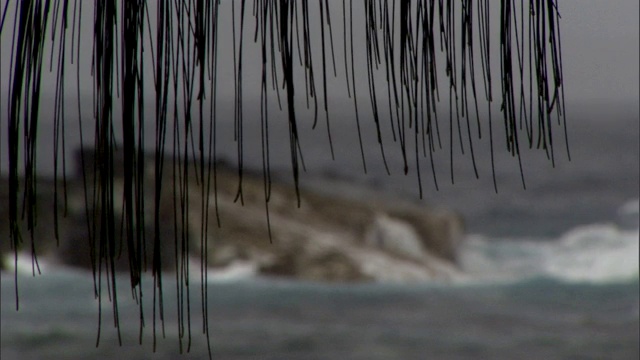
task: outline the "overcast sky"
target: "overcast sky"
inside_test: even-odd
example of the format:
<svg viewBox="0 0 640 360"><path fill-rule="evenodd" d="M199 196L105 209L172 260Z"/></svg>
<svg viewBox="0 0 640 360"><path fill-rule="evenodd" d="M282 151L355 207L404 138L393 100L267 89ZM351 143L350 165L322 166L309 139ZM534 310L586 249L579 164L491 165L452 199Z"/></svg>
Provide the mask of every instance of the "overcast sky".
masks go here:
<svg viewBox="0 0 640 360"><path fill-rule="evenodd" d="M561 25L564 62L564 70L566 78L566 89L569 99L617 99L638 102L640 73L639 68L639 22L640 7L638 0L565 0L559 2L562 19Z"/></svg>
<svg viewBox="0 0 640 360"><path fill-rule="evenodd" d="M639 55L639 2L635 0L561 0L558 5L562 17L561 26L566 93L568 101L602 101L615 100L638 103L639 93L640 62ZM7 90L9 55L13 21L11 8L1 35L2 44L0 56L2 60L2 92ZM88 49L85 72L89 73L91 43L87 43ZM83 37L89 41L91 28L87 27L88 33ZM92 10L85 7L84 14L90 14ZM85 25L90 26L90 21L84 21ZM1 101L7 101L4 96Z"/></svg>

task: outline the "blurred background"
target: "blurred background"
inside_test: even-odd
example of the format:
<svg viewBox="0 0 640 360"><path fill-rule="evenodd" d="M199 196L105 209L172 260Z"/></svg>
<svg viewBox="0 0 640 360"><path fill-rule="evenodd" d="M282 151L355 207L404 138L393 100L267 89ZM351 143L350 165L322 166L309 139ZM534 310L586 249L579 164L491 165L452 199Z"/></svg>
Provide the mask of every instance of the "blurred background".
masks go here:
<svg viewBox="0 0 640 360"><path fill-rule="evenodd" d="M469 155L455 147L452 169L448 143L434 153L435 179L426 160L419 179L413 169L405 176L401 152L387 131L385 155L391 174L387 174L377 143L364 74L356 77L359 94L362 134L367 173L363 169L352 100L348 98L341 76L330 80L329 112L336 160L331 158L324 124L313 130L313 111L300 112L301 143L307 170L300 175L304 194L310 194L306 205L319 210L314 217L273 212L284 223L283 240L302 234L310 239L303 248L330 236L336 249L355 238L350 259L360 259L371 267L356 276L369 281L324 281L331 277L322 272L317 281L303 269L291 270L257 265L252 255L232 255L207 271L208 279L202 279L197 258L191 265L192 278L187 292L181 286L183 279L172 271L164 277L165 324L154 322L155 291L150 273L143 278L144 329L140 330L140 306L134 301L126 273L117 278L122 346L115 331L112 304L104 292L100 305L94 294L94 278L90 270L70 266L54 256L41 258L42 275L34 276L30 254L21 254L17 268L10 252L2 274L0 351L3 359L175 358L182 350L185 358L206 358L209 346L215 359L335 358L340 359L542 359L637 359L639 355L639 248L638 219L640 140L639 77L639 4L630 0L612 2L567 0L559 2L570 161L558 126L554 167L541 150L523 150L524 187L518 162L505 149L499 104L491 104L496 136L495 171L498 192L494 191L487 136L476 142L477 179ZM53 155L67 158L70 177L74 177L74 150L80 145L79 124L83 125L84 142L93 143L91 81L80 83L82 118L78 115L76 90L67 90L66 153L53 151L54 125L44 113L39 127L38 168L43 179L53 177ZM423 260L437 251L424 244L425 257L417 260L391 254L387 247L370 252L371 240L400 244L424 243L418 227L436 211L448 215L461 236L447 235L456 253L442 262ZM247 45L244 96L244 161L248 172L261 173L258 46ZM219 69L218 158L236 165L239 149L234 139L233 71ZM273 176L293 199L286 116L272 99L271 166ZM6 118L14 3L8 3L0 43L1 114L0 175L7 177ZM201 288L209 290L206 304L210 344L203 333ZM78 65L82 73L90 74L91 58L89 50ZM448 100L443 97L439 115L448 128ZM42 94L41 109L52 108L54 94ZM356 32L356 62L365 62L361 43ZM223 34L220 47L233 47L232 34ZM82 50L91 48L91 36L83 36ZM75 86L75 67L70 66L68 83ZM222 18L220 27L231 27L231 15ZM360 230L360 216L373 224ZM231 212L226 221L243 225ZM19 287L19 308L16 312L16 280ZM43 79L45 89L54 82L53 77ZM377 213L402 221L386 222ZM153 328L159 335L154 353ZM486 127L488 112L480 109ZM220 8L230 15L229 2ZM299 266L316 264L315 257ZM184 297L190 296L191 306L187 309ZM341 19L338 5L333 19ZM152 133L146 138L152 150ZM264 232L258 240L269 242ZM251 243L244 248L262 249ZM2 249L8 243L3 232ZM300 232L288 233L287 226Z"/></svg>

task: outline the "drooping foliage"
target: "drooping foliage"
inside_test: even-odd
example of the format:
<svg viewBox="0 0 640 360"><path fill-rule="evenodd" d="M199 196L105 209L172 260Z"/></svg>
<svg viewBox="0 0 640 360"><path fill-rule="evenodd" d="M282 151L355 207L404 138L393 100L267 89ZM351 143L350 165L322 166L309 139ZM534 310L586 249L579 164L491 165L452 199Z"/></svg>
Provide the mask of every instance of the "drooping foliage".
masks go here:
<svg viewBox="0 0 640 360"><path fill-rule="evenodd" d="M314 128L320 113L326 125L326 135L333 156L329 105L330 79L339 75L354 104L355 118L365 172L364 148L360 128L374 126L385 166L385 147L400 146L405 173L414 165L420 177L420 159L428 159L441 144L441 122L449 125L449 138L457 137L474 160L474 139L488 135L493 156L495 135L489 123L488 134L482 134L480 123L491 122L491 103L499 104L508 151L519 158L523 146L543 149L554 162L555 122L564 128L564 101L558 1L420 0L304 1L283 0L181 1L97 1L91 6L80 0L26 0L14 3L6 1L0 10L0 41L5 49L10 49L9 78L2 79L0 151L8 154L10 237L14 249L30 244L35 261L37 239L20 232L21 221L32 230L36 224L37 171L36 167L37 129L43 118L54 121L54 161L64 161L66 105L75 94L64 93L67 87L91 80L95 151L91 153L92 173L84 175L87 209L100 209L88 216L92 249L96 250L92 263L96 280L106 273L118 324L114 263L116 243L122 238L128 250L132 289L140 296L144 251L153 251L151 270L154 281L154 320L162 314L162 279L160 249L160 205L166 186L173 187L176 221L186 224L190 201L204 208L202 246L207 248L205 219L218 213L209 213L209 198L216 202L216 101L221 57L232 52L234 87L234 125L238 156L238 200L242 200L244 97L247 43L254 42L259 48L260 79L261 144L263 164L264 195L268 205L271 182L268 103L274 96L286 115L289 131L275 136L288 139L293 180L297 193L303 146L299 139L300 99L306 99L306 109L314 111ZM153 248L144 248L145 197L154 199ZM185 225L175 235L177 264L187 264ZM65 74L66 68L90 55L91 71L85 74L77 66L75 77ZM43 113L39 107L41 94L54 95L54 110ZM175 270L182 290L188 285L188 264ZM449 102L449 115L438 119L436 108L441 96ZM144 136L154 136L154 158L144 156ZM201 194L189 194L188 177L195 172ZM387 121L395 143L383 144L382 121ZM55 78L55 89L42 89L42 79L49 71ZM164 167L167 140L172 152L170 172ZM93 37L91 51L81 50L81 37ZM232 33L232 48L220 46L220 37ZM55 163L55 176L64 178L66 165ZM153 132L143 131L150 114L155 117ZM231 8L231 27L224 21L222 7ZM180 322L189 324L190 314L179 309ZM113 159L116 146L125 154L121 163ZM361 118L365 106L369 107L374 121ZM154 109L144 108L146 98L154 98ZM123 186L114 186L114 177L122 176ZM202 287L202 301L207 304L206 286ZM150 165L154 170L152 180L145 172ZM207 308L204 304L201 311L206 324ZM357 51L360 42L365 44L363 55ZM481 106L486 106L489 115L481 116ZM499 73L495 72L494 59L499 59ZM154 183L152 190L146 189L146 180ZM96 286L96 296L102 298L101 287ZM116 126L123 136L113 136ZM191 336L190 328L179 336ZM83 29L92 24L90 35Z"/></svg>

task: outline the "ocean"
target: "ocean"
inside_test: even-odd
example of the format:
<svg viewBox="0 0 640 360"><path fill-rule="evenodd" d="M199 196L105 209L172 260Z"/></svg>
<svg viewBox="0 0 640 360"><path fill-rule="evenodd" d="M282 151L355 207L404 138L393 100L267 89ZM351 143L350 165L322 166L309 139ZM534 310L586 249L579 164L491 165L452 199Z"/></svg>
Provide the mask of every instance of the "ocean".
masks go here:
<svg viewBox="0 0 640 360"><path fill-rule="evenodd" d="M638 104L573 106L569 117L571 162L559 144L554 169L541 152L524 152L525 190L516 159L502 153L496 154L498 193L494 189L487 156L478 156L481 176L476 180L468 157L455 158L455 183L451 185L447 148L438 160L438 191L427 167L423 168L423 200L420 196L415 174L401 175L398 154L386 154L394 167L390 177L375 158L377 147L368 152L367 174L363 174L358 144L338 129L334 142L341 157L334 161L313 154L326 153L326 142L307 143L307 171L301 179L307 188L355 198L367 191L458 211L464 218L468 235L458 253L463 275L449 282L338 284L326 284L247 276L241 272L211 273L208 288L210 348L215 359L636 359L640 358L639 275L639 119ZM29 258L22 258L18 273L20 310L16 311L14 273L1 274L1 359L178 359L199 359L208 357L207 337L202 334L199 276L191 280L191 335L186 327L180 344L176 284L170 273L165 278L165 337L159 324L157 346L154 353L151 277L144 277L145 324L139 345L140 325L138 306L126 288L127 278L122 276L119 300L122 346L118 342L110 304L104 299L99 344L96 348L99 315L91 274L70 268L44 266L44 274L32 277ZM287 175L286 159L273 161L273 170ZM260 165L249 156L248 165ZM220 152L232 156L234 148Z"/></svg>

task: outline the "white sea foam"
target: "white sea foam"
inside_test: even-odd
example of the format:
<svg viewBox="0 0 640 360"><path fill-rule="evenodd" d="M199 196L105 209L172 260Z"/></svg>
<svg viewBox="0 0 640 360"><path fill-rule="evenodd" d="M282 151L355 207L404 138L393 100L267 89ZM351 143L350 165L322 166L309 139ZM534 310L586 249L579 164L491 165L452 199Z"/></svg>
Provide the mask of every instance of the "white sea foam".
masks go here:
<svg viewBox="0 0 640 360"><path fill-rule="evenodd" d="M6 253L2 261L6 266L8 271L12 272L16 271L19 275L37 275L40 273L44 273L55 266L46 258L41 256L37 258L37 262L35 262L31 255L26 252L19 252L16 260L13 253L13 252Z"/></svg>
<svg viewBox="0 0 640 360"><path fill-rule="evenodd" d="M639 258L639 230L624 230L614 225L606 224L594 224L575 228L554 240L491 240L478 236L471 237L461 251L462 266L473 278L487 281L516 281L529 278L547 277L569 282L581 282L604 283L628 280L638 278Z"/></svg>
<svg viewBox="0 0 640 360"><path fill-rule="evenodd" d="M226 267L218 269L210 269L207 274L208 280L211 282L215 282L219 283L224 282L231 282L248 279L255 277L257 273L257 267L254 263L246 261L235 261Z"/></svg>
<svg viewBox="0 0 640 360"><path fill-rule="evenodd" d="M209 267L206 272L206 280L210 283L220 283L235 282L257 277L257 265L253 262L241 260L236 260L223 267ZM191 281L198 282L203 279L203 275L201 272L201 266L200 259L196 257L189 257L189 277ZM168 274L169 276L173 276L173 274Z"/></svg>
<svg viewBox="0 0 640 360"><path fill-rule="evenodd" d="M67 266L60 264L45 257L39 257L37 264L33 263L30 254L23 252L19 252L17 260L17 267L13 253L5 254L3 259L7 272L12 273L16 270L19 276L27 276L36 275L36 277L65 273L86 274L86 270ZM208 281L216 283L230 282L239 281L255 277L257 273L257 268L255 264L247 261L235 261L225 267L221 268L210 268L207 272ZM198 259L190 257L189 261L190 277L192 281L197 281L201 279L200 271L201 266ZM174 275L171 271L165 274L170 277ZM149 276L152 273L148 272Z"/></svg>

